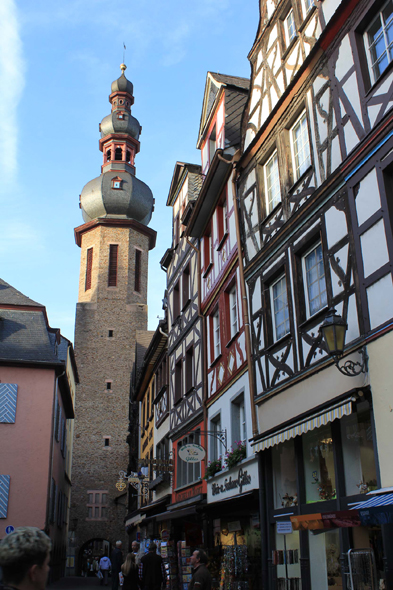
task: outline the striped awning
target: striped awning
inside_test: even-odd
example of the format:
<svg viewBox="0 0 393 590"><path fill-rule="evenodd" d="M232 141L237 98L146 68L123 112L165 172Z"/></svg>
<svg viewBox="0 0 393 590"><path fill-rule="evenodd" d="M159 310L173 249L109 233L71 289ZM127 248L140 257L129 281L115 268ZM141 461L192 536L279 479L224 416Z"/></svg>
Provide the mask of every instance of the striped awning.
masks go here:
<svg viewBox="0 0 393 590"><path fill-rule="evenodd" d="M371 508L375 507L393 505L393 494L387 494L374 496L371 499L361 502L351 509L358 509Z"/></svg>
<svg viewBox="0 0 393 590"><path fill-rule="evenodd" d="M345 415L350 415L352 412L352 403L350 397L338 403L301 421L299 421L284 429L278 430L269 436L253 443L255 453L269 448L276 445L284 442L328 423L341 418Z"/></svg>

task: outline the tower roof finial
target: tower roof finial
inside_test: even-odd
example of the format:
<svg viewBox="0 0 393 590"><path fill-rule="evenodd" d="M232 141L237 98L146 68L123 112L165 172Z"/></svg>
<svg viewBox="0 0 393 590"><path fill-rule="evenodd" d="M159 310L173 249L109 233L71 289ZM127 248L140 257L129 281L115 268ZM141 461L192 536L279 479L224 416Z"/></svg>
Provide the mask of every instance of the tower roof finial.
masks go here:
<svg viewBox="0 0 393 590"><path fill-rule="evenodd" d="M123 75L124 73L127 68L128 67L124 64L126 63L122 63L120 66L120 68L122 72Z"/></svg>

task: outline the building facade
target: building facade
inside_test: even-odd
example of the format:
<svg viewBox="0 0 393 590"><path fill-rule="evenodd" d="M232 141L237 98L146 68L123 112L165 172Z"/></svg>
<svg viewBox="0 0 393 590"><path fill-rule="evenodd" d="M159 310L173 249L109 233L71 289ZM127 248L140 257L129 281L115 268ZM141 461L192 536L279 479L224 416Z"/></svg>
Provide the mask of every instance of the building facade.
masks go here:
<svg viewBox="0 0 393 590"><path fill-rule="evenodd" d="M112 112L100 124L100 149L103 153L103 163L100 176L87 184L82 191L80 201L84 223L75 230L76 243L81 249L80 277L75 332L75 349L80 368L80 384L77 391L78 401L76 410L74 460L74 482L71 510L75 525L75 540L79 571L87 555L99 555L118 539L126 540L124 521L128 509L127 492L119 492L115 486L120 471L126 471L129 462L128 433L130 378L134 360L136 331L147 329L147 294L148 254L155 244L156 232L148 227L152 214L154 199L148 186L135 176L135 156L139 150L140 123L130 114L133 101L133 84L125 78L123 64L121 77L112 84L110 98Z"/></svg>
<svg viewBox="0 0 393 590"><path fill-rule="evenodd" d="M72 344L60 334L59 330L50 328L45 307L25 296L4 281L0 280L0 446L0 538L4 538L14 528L22 526L34 526L43 530L49 535L53 543L51 579L55 580L64 575L66 570L69 505L71 490L72 428L74 415L75 385L78 379Z"/></svg>

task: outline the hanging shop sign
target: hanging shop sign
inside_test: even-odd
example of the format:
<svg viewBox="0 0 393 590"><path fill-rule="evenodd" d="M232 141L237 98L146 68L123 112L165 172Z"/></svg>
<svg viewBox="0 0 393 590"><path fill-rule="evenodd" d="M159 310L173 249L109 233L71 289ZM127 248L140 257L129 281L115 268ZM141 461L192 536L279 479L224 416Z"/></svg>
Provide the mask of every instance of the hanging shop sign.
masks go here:
<svg viewBox="0 0 393 590"><path fill-rule="evenodd" d="M225 471L222 475L218 474L208 480L208 502L215 502L225 498L234 497L253 490L258 487L258 473L257 462L254 460L242 466L233 468L229 471Z"/></svg>
<svg viewBox="0 0 393 590"><path fill-rule="evenodd" d="M276 530L277 534L291 534L293 531L292 523L289 519L289 521L280 521L276 522Z"/></svg>
<svg viewBox="0 0 393 590"><path fill-rule="evenodd" d="M182 446L179 450L179 457L184 461L188 463L197 463L201 462L204 458L206 453L204 448L197 444L191 443Z"/></svg>

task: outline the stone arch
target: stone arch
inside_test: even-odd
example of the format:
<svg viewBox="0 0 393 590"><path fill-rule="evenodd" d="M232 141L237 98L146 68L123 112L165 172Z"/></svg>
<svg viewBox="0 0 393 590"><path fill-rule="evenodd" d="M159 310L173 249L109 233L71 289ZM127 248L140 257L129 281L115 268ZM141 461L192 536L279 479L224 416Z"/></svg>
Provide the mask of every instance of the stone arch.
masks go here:
<svg viewBox="0 0 393 590"><path fill-rule="evenodd" d="M89 558L97 557L101 558L105 554L110 557L112 549L111 543L107 539L100 537L95 537L97 538L92 538L84 542L79 549L77 556L76 571L76 575L80 575L84 572L86 572L86 563Z"/></svg>

